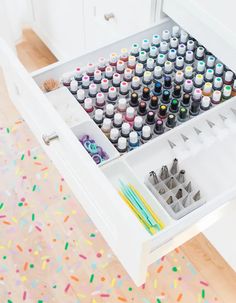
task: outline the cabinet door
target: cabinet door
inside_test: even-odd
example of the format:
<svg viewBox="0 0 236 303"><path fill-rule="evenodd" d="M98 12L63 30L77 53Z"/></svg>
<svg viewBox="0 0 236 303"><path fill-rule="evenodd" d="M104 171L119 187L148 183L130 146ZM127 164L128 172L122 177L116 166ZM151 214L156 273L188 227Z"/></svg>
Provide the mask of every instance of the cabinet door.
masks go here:
<svg viewBox="0 0 236 303"><path fill-rule="evenodd" d="M236 51L235 14L236 7L235 0L216 1L214 0L190 0L186 1L180 0L164 0L163 8L164 12L187 31L204 45L221 60L233 70L236 71L236 61L235 57Z"/></svg>
<svg viewBox="0 0 236 303"><path fill-rule="evenodd" d="M86 42L86 50L92 50L133 34L134 34L151 26L154 22L154 14L155 0L146 0L144 6L144 2L133 0L126 1L124 0L117 1L103 0L96 1L96 0L84 1L84 7Z"/></svg>
<svg viewBox="0 0 236 303"><path fill-rule="evenodd" d="M61 0L31 0L32 6L34 23L33 24L34 29L41 38L55 55L60 60L65 60L79 55L84 53L84 33L83 10L83 0L71 0L67 1Z"/></svg>
<svg viewBox="0 0 236 303"><path fill-rule="evenodd" d="M79 141L52 106L40 89L26 71L9 47L0 38L0 64L3 68L7 86L9 93L11 99L52 161L69 185L77 198L97 227L100 231L132 278L136 280L137 285L144 281L140 279L145 277L145 267L141 267L143 250L142 243L148 239L149 235L132 213L127 211L127 207L123 202L115 189L111 185L108 180L83 147ZM54 140L47 146L44 142L41 136L55 134L59 137ZM126 250L127 243L129 243L129 251ZM141 274L138 272L142 270Z"/></svg>

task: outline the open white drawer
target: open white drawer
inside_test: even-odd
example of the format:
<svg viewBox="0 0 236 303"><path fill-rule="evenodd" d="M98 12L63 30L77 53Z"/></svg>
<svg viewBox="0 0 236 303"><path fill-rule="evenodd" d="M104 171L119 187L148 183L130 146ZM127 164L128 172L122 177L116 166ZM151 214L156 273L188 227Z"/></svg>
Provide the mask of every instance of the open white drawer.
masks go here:
<svg viewBox="0 0 236 303"><path fill-rule="evenodd" d="M74 134L80 134L81 126L93 123L74 98L64 87L45 95L39 87L43 81L49 78L55 78L59 79L62 73L75 69L78 65L83 66L101 56L107 55L113 51L117 51L123 47L129 47L131 43L160 32L164 29L174 26L170 19L163 23L146 31L65 63L57 63L31 75L27 73L15 56L2 41L0 45L0 60L4 70L11 99L30 127L44 149L72 189L75 195L117 256L129 274L137 285L144 283L147 268L150 264L206 228L227 211L226 203L236 195L235 171L236 167L235 155L236 149L236 100L232 99L158 137L134 151L120 157L114 148L109 149L110 161L100 167L95 164L78 140ZM204 194L205 204L178 220L174 220L156 199L152 192L144 185L145 179L149 172L171 162L176 156ZM165 224L165 228L154 235L149 234L119 196L117 189L119 179L132 183L148 201L150 205ZM46 145L43 139L43 135L49 136L54 133L59 137ZM101 142L108 140L102 136L94 126L85 126L92 134L99 133ZM201 134L197 134L196 129L201 130Z"/></svg>

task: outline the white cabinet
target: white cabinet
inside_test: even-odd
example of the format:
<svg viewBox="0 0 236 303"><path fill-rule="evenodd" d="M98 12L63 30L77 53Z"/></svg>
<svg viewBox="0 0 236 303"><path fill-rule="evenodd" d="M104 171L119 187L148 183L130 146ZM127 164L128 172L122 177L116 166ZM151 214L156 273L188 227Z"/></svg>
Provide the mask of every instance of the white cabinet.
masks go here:
<svg viewBox="0 0 236 303"><path fill-rule="evenodd" d="M44 0L40 1L36 0L31 0L33 16L33 22L32 26L35 31L44 42L55 55L58 59L63 60L79 55L85 52L85 39L84 22L83 18L84 14L83 9L83 1L79 0L71 0L67 1L59 0Z"/></svg>
<svg viewBox="0 0 236 303"><path fill-rule="evenodd" d="M137 285L141 285L145 280L147 267L153 262L208 227L223 215L228 213L228 201L236 197L235 173L236 167L235 155L236 149L236 99L231 99L167 132L135 150L119 157L116 153L111 157L110 162L101 166L96 165L76 137L83 125L94 123L67 89L63 87L47 94L43 93L39 88L44 80L51 78L59 79L64 72L73 71L79 66L84 66L89 62L95 62L101 56L107 56L113 52L119 52L122 47L129 48L132 42L141 42L143 38L151 39L153 34L160 33L165 29L171 29L174 23L172 19L178 19L178 10L171 11L170 3L177 6L178 0L165 0L164 9L170 18L166 21L139 33L64 63L57 63L31 75L27 73L11 51L1 41L0 48L0 61L3 66L11 99L29 125L42 146L53 162L69 184L75 195ZM203 193L206 202L200 207L178 220L172 218L156 199L152 193L145 185L145 178L151 169L161 167L164 163L169 164L176 157L196 182ZM150 235L120 197L117 190L120 178L132 183L148 201L151 207L165 223L165 228L154 235ZM217 33L213 32L211 36L205 35L213 24L209 21L205 26L205 30L198 34L198 39L211 47L212 52L219 52L218 46L212 42L216 37ZM192 26L198 18L198 13L194 18L189 19L184 28L189 31L194 30ZM45 144L42 136L56 134L49 145ZM235 57L227 64L231 67L235 68ZM189 13L183 5L182 10L182 17ZM220 58L226 61L228 54L222 54ZM231 26L225 18L225 26ZM106 144L110 142L104 137ZM233 41L231 46L236 47Z"/></svg>
<svg viewBox="0 0 236 303"><path fill-rule="evenodd" d="M136 0L124 1L126 0L116 1L102 0L98 1L94 0L71 0L67 1L59 0L31 0L33 15L33 28L59 60L63 60L78 56L84 53L98 48L145 29L154 24L155 14L155 4L156 0L147 0L143 6L137 4Z"/></svg>

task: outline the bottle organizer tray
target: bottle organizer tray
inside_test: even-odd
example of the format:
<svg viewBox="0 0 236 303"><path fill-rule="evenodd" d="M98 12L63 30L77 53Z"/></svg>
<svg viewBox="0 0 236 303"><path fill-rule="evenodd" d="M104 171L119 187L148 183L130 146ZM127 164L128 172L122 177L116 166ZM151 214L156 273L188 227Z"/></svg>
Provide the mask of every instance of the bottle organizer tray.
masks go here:
<svg viewBox="0 0 236 303"><path fill-rule="evenodd" d="M178 168L178 160L174 158L172 165L168 167L165 164L162 168L155 171L151 171L145 180L145 183L157 199L166 210L173 219L179 219L191 212L205 203L206 201L202 192L188 174L183 168Z"/></svg>
<svg viewBox="0 0 236 303"><path fill-rule="evenodd" d="M100 128L118 151L122 154L132 150L190 119L195 117L236 94L236 82L234 73L230 70L205 48L186 32L175 26L170 30L165 30L159 35L154 33L151 39L146 38L140 43L133 43L129 52L126 48L121 49L121 54L111 53L108 60L104 57L100 57L97 64L90 62L84 67L78 67L73 71L69 71L61 76L61 85L67 88L78 102L81 107Z"/></svg>

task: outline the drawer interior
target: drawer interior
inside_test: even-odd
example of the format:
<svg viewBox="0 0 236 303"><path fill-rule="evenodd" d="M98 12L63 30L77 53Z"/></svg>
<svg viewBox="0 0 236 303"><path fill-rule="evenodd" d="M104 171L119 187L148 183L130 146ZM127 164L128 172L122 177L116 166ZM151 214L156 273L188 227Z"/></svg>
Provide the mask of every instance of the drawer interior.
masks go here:
<svg viewBox="0 0 236 303"><path fill-rule="evenodd" d="M236 148L236 109L232 101L228 101L221 105L216 106L209 111L201 111L199 115L190 119L184 123L180 123L174 128L159 136L153 136L152 140L125 154L121 155L93 120L89 114L84 111L83 107L70 92L67 88L61 84L60 88L45 94L50 102L78 139L78 145L81 137L88 135L107 153L108 158L100 163L99 167L108 179L112 187L118 191L121 181L132 184L146 200L154 212L164 224L164 228L152 237L158 240L159 245L161 240L173 238L177 233L189 227L222 205L230 194L235 191L234 173L236 166L234 159ZM199 203L197 207L193 206L190 211L185 211L182 204L183 216L175 216L178 211L173 211L173 206L165 205L168 195L176 196L176 190L181 187L185 192L186 183L164 194L163 199L148 183L148 176L151 171L157 171L158 178L163 165L167 165L170 170L172 161L177 158L179 162L179 166L186 171L187 178L191 181L194 192L190 193L191 199L200 190ZM170 20L164 23L132 37L125 39L115 44L67 62L56 64L33 75L34 80L41 87L44 81L51 78L60 80L63 73L74 71L79 64L85 73L84 67L88 62L92 62L101 56L108 57L109 53L116 51L118 54L121 47L129 48L131 43L146 38L150 39L154 33L160 34L165 29L171 30L174 23ZM154 90L153 83L149 85L150 91ZM179 203L174 196L175 205ZM196 61L192 64L196 69ZM163 184L168 187L164 179ZM218 201L223 195L224 199ZM132 220L137 220L134 215ZM153 243L154 249L157 244Z"/></svg>

